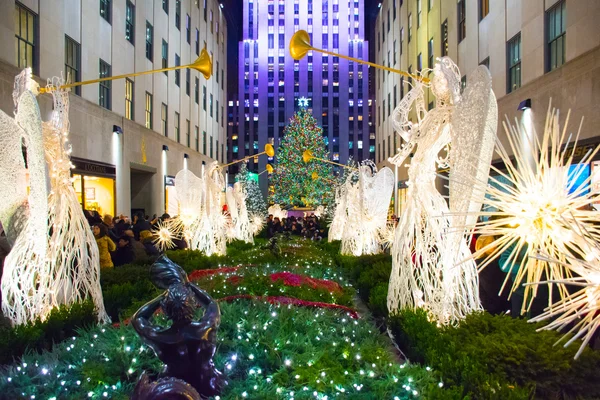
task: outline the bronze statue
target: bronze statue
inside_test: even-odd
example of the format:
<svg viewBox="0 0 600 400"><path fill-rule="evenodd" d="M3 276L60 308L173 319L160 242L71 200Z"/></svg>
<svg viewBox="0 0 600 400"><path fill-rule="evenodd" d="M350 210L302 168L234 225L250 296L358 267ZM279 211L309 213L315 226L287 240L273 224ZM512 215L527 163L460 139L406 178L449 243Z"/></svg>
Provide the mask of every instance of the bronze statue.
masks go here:
<svg viewBox="0 0 600 400"><path fill-rule="evenodd" d="M220 321L220 310L218 304L204 291L188 280L187 275L182 268L163 255L150 268L151 279L156 286L167 291L141 307L132 318L132 325L143 341L153 349L158 357L166 365L163 375L183 380L195 388L202 397L216 396L227 383L223 375L216 369L212 360L216 349L216 336ZM171 326L166 328L155 325L151 321L153 315L160 307L172 322ZM205 310L202 320L196 321L195 316L200 304Z"/></svg>

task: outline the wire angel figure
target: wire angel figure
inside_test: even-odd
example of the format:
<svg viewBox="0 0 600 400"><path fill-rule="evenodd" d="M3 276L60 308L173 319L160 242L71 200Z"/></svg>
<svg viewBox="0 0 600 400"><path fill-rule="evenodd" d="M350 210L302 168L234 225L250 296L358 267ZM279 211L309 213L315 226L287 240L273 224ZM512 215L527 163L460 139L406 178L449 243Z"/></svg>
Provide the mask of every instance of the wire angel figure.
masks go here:
<svg viewBox="0 0 600 400"><path fill-rule="evenodd" d="M425 307L440 324L452 323L481 308L478 292L478 277L475 263L472 259L465 261L470 255L467 238L475 221L469 212L480 209L484 194L465 185L465 176L475 174L486 181L492 156L497 118L497 106L491 87L491 77L486 67L478 67L471 75L469 84L461 96L461 76L457 66L451 59L444 57L436 62L430 88L436 99L436 107L429 111L425 110L423 82L417 81L393 112L393 122L396 130L404 141L398 154L388 160L401 167L407 157L412 156L408 171L409 178L406 206L397 228L392 250L393 264L388 293L388 307L391 313L403 308ZM436 167L450 167L450 206L435 186ZM410 122L409 115L414 106L417 122ZM444 159L439 159L439 153L445 150L447 154Z"/></svg>
<svg viewBox="0 0 600 400"><path fill-rule="evenodd" d="M341 254L351 254L357 256L365 254L376 254L382 252L382 233L386 227L387 213L393 190L394 180L392 171L386 167L379 171L371 160L367 160L361 164L355 173L347 178L346 191L346 210L347 215L344 226L342 236Z"/></svg>

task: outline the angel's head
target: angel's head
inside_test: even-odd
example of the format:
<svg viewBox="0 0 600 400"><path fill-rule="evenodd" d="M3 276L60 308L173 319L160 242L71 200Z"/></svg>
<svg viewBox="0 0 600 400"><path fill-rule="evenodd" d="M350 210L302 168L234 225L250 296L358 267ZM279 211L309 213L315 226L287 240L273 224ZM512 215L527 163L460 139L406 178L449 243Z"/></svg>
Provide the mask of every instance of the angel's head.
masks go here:
<svg viewBox="0 0 600 400"><path fill-rule="evenodd" d="M437 61L433 71L433 77L431 83L431 89L437 100L446 103L457 103L460 98L460 93L461 79L460 72L456 64L448 57L437 58Z"/></svg>

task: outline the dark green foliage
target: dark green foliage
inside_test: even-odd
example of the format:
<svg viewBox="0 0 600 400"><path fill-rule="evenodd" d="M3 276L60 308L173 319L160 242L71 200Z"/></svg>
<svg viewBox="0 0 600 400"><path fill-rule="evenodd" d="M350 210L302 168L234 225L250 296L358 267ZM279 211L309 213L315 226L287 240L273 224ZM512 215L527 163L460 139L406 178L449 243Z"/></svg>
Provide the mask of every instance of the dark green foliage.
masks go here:
<svg viewBox="0 0 600 400"><path fill-rule="evenodd" d="M530 324L522 319L515 319L505 315L495 316L483 312L470 315L456 327L437 328L434 323L429 322L424 311L415 312L406 310L388 320L397 342L411 360L426 364L439 371L449 386L463 387L463 394L479 398L528 398L531 393L535 393L535 398L548 399L577 398L600 398L600 382L597 377L600 366L600 354L588 349L576 360L572 359L578 347L575 343L567 348L552 345L561 337L560 333L549 331L535 332L540 325Z"/></svg>
<svg viewBox="0 0 600 400"><path fill-rule="evenodd" d="M32 323L17 326L13 328L9 326L4 326L0 328L0 364L5 364L12 361L24 354L27 350L34 351L46 350L51 348L54 342L59 342L75 334L76 329L96 323L97 317L93 302L88 301L81 303L76 303L69 307L65 306L52 310L45 321L37 320Z"/></svg>

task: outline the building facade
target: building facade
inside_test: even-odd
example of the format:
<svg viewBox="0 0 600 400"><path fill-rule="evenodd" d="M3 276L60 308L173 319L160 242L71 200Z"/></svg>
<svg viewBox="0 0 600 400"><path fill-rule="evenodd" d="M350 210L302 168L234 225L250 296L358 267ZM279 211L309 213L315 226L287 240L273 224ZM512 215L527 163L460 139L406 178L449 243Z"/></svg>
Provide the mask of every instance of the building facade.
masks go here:
<svg viewBox="0 0 600 400"><path fill-rule="evenodd" d="M313 46L365 60L368 58L368 43L364 39L364 1L326 0L251 0L243 2L244 23L243 39L239 44L239 87L237 98L230 103L230 107L237 107L236 113L230 110L228 159L233 161L262 152L267 142L278 146L288 121L299 108L298 101L303 97L309 100L308 106L322 128L332 161L344 163L351 157L358 161L374 157L374 139L370 142L368 118L368 70L366 66L344 60L338 57L311 51L303 60L295 61L289 54L289 42L294 33L301 29L309 32ZM263 171L267 163L273 161L261 156L258 160L252 159L249 165L250 170L257 172ZM260 182L262 189L266 191L268 177L262 173ZM229 173L235 173L238 167L232 167Z"/></svg>
<svg viewBox="0 0 600 400"><path fill-rule="evenodd" d="M498 138L507 146L506 135L502 124L506 119L531 124L538 133L542 132L549 104L560 110L560 123L564 122L567 111L571 111L569 132L577 132L581 118L585 116L580 137L582 144L598 142L600 119L597 108L600 103L600 26L596 22L600 15L600 2L593 0L512 0L504 1L482 0L386 0L382 2L375 27L376 63L411 72L433 67L436 57L448 56L456 62L461 72L463 84L468 83L469 73L481 64L488 66L492 77L493 89L498 100L499 114ZM395 154L401 139L395 134L390 114L408 89L407 80L396 74L377 70L376 75L376 131L377 143L376 160L379 165L389 165L386 160ZM518 111L519 103L529 99L532 107L526 112ZM398 168L399 181L407 180L406 168ZM432 107L434 99L429 91L426 95L426 100Z"/></svg>
<svg viewBox="0 0 600 400"><path fill-rule="evenodd" d="M225 160L225 134L227 26L218 2L214 0L0 0L0 9L4 11L0 17L0 108L11 116L13 108L11 93L14 76L28 66L41 83L54 76L68 76L71 81L80 81L193 63L205 46L213 59L213 76L207 80L196 70L184 69L87 85L72 89L70 97L70 140L73 147L73 181L83 207L98 210L101 214L128 215L137 209L148 214L176 211L176 203L172 195L173 176L185 166L198 175L206 163ZM51 96L41 94L38 98L43 119L48 119L51 112Z"/></svg>

